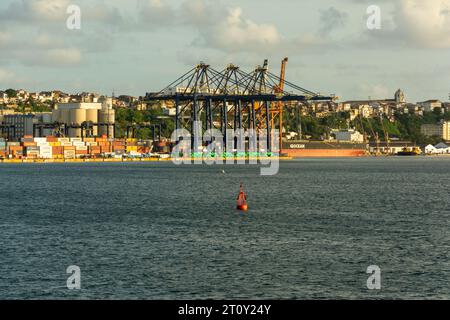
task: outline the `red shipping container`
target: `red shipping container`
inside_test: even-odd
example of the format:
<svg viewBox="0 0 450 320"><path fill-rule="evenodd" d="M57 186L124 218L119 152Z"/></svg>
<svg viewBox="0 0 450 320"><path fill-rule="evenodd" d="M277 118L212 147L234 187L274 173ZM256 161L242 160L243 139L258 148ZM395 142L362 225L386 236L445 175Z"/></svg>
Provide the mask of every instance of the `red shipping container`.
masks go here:
<svg viewBox="0 0 450 320"><path fill-rule="evenodd" d="M52 152L54 155L58 155L58 154L62 155L64 150L64 147L57 146L53 146L52 148Z"/></svg>
<svg viewBox="0 0 450 320"><path fill-rule="evenodd" d="M46 139L47 142L58 142L58 138L53 136L47 136Z"/></svg>

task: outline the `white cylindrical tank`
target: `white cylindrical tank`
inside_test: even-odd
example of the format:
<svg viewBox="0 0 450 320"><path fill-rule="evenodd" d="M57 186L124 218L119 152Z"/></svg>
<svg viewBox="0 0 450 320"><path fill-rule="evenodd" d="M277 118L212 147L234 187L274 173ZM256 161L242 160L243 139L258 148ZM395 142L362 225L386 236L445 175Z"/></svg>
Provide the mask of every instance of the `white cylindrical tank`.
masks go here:
<svg viewBox="0 0 450 320"><path fill-rule="evenodd" d="M70 123L80 125L84 122L86 121L86 110L84 109L71 109L70 112Z"/></svg>
<svg viewBox="0 0 450 320"><path fill-rule="evenodd" d="M76 125L80 125L84 122L86 121L86 110L84 109L71 109L70 112L70 123ZM81 137L81 129L75 128L71 128L69 131L69 136L72 137Z"/></svg>
<svg viewBox="0 0 450 320"><path fill-rule="evenodd" d="M91 123L97 124L98 122L98 110L96 109L89 109L87 110L86 111L86 121L93 122ZM97 126L94 126L93 129L93 135L96 136L98 135L98 130Z"/></svg>

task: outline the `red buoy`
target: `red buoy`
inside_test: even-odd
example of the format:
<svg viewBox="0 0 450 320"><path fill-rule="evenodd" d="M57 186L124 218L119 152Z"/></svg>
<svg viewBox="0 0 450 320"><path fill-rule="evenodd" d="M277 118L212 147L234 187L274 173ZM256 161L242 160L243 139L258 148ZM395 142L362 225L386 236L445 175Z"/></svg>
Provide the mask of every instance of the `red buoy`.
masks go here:
<svg viewBox="0 0 450 320"><path fill-rule="evenodd" d="M248 211L247 198L243 189L243 187L242 182L240 186L240 190L239 194L237 198L237 210L244 211Z"/></svg>

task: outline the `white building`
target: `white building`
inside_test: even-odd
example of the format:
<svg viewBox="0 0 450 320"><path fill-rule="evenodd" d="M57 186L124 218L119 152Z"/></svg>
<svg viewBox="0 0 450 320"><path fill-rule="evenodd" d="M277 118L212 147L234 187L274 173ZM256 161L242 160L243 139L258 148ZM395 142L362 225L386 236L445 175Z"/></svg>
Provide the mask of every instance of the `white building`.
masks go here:
<svg viewBox="0 0 450 320"><path fill-rule="evenodd" d="M431 145L426 146L425 149L425 153L428 154L437 154L435 155L443 154L450 154L450 147L444 143L440 143L435 146Z"/></svg>
<svg viewBox="0 0 450 320"><path fill-rule="evenodd" d="M428 112L434 111L435 108L442 108L442 102L438 100L426 100L428 101L420 102L419 104L423 109L423 111Z"/></svg>

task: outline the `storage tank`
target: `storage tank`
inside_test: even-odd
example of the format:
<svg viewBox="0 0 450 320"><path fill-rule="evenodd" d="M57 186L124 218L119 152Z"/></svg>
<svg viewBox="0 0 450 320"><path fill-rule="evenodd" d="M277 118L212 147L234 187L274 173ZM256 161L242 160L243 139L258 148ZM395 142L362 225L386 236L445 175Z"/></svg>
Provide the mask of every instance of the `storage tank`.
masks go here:
<svg viewBox="0 0 450 320"><path fill-rule="evenodd" d="M51 118L52 122L61 122L61 110L57 109L56 109L52 111L52 116Z"/></svg>
<svg viewBox="0 0 450 320"><path fill-rule="evenodd" d="M87 110L86 111L86 121L93 122L91 123L97 124L98 122L98 110L96 109L89 109ZM96 136L98 135L98 129L95 125L93 128L93 135Z"/></svg>
<svg viewBox="0 0 450 320"><path fill-rule="evenodd" d="M68 109L64 109L60 110L60 120L62 123L69 124L70 122L70 110Z"/></svg>
<svg viewBox="0 0 450 320"><path fill-rule="evenodd" d="M84 122L86 121L86 110L84 109L71 109L70 112L70 122L71 124L80 125ZM70 128L69 132L69 136L72 137L81 137L81 129Z"/></svg>
<svg viewBox="0 0 450 320"><path fill-rule="evenodd" d="M99 135L108 135L108 138L114 138L114 128L113 124L115 123L115 110L113 109L103 109L99 110L99 121L100 123L104 123L111 124L109 127L109 136L108 133L108 127L106 126L101 126L99 129Z"/></svg>

